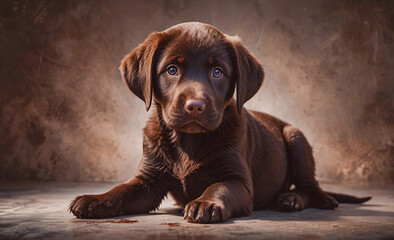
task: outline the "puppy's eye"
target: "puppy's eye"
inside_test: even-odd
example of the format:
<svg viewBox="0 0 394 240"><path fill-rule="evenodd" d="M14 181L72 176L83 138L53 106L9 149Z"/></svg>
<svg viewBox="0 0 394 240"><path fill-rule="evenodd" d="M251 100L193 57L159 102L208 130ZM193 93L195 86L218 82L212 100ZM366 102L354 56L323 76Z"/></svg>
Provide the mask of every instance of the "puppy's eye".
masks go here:
<svg viewBox="0 0 394 240"><path fill-rule="evenodd" d="M167 69L168 74L173 75L178 75L178 70L176 66L172 65L170 65Z"/></svg>
<svg viewBox="0 0 394 240"><path fill-rule="evenodd" d="M213 73L213 77L218 78L220 78L222 75L223 74L221 69L220 68L216 68L214 69L212 75Z"/></svg>

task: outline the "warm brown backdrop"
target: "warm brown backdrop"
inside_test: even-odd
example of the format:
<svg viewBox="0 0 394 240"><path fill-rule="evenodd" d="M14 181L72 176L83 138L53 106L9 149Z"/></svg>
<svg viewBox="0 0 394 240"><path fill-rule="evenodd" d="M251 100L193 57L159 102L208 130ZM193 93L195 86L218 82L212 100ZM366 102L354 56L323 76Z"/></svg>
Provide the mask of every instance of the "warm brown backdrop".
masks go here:
<svg viewBox="0 0 394 240"><path fill-rule="evenodd" d="M148 116L141 101L130 93L122 81L117 69L122 57L143 41L150 32L163 30L175 24L186 21L198 21L211 24L231 35L238 34L263 65L266 72L266 79L261 90L246 106L272 114L299 127L305 134L314 148L317 165L317 175L320 180L344 181L386 182L394 180L394 11L394 1L244 1L16 1L2 0L0 7L0 179L68 180L75 181L124 181L134 173L141 155L142 128Z"/></svg>

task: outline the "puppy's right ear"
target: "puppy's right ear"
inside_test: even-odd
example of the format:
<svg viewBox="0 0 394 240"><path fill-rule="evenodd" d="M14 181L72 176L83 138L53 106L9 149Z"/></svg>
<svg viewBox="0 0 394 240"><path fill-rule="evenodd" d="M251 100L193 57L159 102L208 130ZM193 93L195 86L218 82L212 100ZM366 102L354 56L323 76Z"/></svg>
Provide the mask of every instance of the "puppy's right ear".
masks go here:
<svg viewBox="0 0 394 240"><path fill-rule="evenodd" d="M240 39L237 36L233 37L226 36L232 43L235 55L234 60L235 60L236 80L236 96L237 108L240 115L244 104L246 102L254 96L262 85L264 77L264 73L263 69L261 65L257 60L246 48L242 43Z"/></svg>
<svg viewBox="0 0 394 240"><path fill-rule="evenodd" d="M149 35L147 39L122 60L119 69L121 73L123 80L132 92L141 99L145 102L146 110L148 111L151 105L152 99L152 81L156 75L156 65L160 50L162 49L169 38L168 34L161 32L156 32Z"/></svg>

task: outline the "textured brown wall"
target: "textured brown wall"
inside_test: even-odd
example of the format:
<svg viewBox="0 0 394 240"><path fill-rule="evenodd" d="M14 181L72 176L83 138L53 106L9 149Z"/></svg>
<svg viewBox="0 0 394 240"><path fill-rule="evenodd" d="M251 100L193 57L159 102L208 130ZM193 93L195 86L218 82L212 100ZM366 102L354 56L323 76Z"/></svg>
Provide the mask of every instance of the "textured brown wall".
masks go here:
<svg viewBox="0 0 394 240"><path fill-rule="evenodd" d="M0 3L0 179L72 180L77 181L120 181L132 176L140 159L142 144L142 128L148 116L141 101L130 93L116 70L122 57L143 41L150 32L163 30L175 24L186 21L198 21L211 24L231 35L239 34L250 51L255 54L265 68L266 79L261 90L246 106L250 108L267 112L292 123L303 131L314 148L317 165L317 175L320 180L381 182L394 181L394 137L394 1L388 1L184 1L6 1Z"/></svg>

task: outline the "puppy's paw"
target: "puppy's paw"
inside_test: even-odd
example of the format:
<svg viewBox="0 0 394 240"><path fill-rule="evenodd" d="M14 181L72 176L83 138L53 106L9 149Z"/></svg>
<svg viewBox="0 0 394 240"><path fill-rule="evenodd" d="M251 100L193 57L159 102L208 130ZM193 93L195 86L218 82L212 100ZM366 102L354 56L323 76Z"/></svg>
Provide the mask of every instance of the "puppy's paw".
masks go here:
<svg viewBox="0 0 394 240"><path fill-rule="evenodd" d="M278 207L280 211L289 211L291 212L300 211L304 209L304 205L302 201L298 195L294 193L285 193L281 195L280 196L278 200Z"/></svg>
<svg viewBox="0 0 394 240"><path fill-rule="evenodd" d="M108 201L106 198L101 195L84 195L76 198L72 201L69 207L69 211L73 213L76 217L81 218L93 218L93 219L110 217L115 216L112 202Z"/></svg>
<svg viewBox="0 0 394 240"><path fill-rule="evenodd" d="M186 205L184 212L184 217L188 222L195 223L214 223L223 222L229 219L229 215L230 215L228 211L222 204L215 201L193 200Z"/></svg>
<svg viewBox="0 0 394 240"><path fill-rule="evenodd" d="M323 209L332 210L338 207L339 205L338 201L334 198L323 192L319 192L312 195L312 199L313 207L320 209Z"/></svg>

